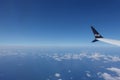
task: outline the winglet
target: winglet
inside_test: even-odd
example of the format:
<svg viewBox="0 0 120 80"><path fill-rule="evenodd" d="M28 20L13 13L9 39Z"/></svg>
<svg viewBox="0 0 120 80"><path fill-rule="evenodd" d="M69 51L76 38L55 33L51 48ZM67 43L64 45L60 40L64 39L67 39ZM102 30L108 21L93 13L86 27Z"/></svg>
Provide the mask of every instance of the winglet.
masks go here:
<svg viewBox="0 0 120 80"><path fill-rule="evenodd" d="M99 40L96 39L100 38L103 38L103 36L99 34L97 30L92 26L91 25L92 32L94 33L95 39L91 42L95 42Z"/></svg>

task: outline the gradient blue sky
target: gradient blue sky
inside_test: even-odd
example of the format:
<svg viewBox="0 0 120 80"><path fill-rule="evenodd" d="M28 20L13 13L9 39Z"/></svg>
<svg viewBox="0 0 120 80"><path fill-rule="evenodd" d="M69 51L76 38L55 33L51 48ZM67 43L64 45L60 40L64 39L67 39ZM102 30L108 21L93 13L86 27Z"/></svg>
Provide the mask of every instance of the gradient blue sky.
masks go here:
<svg viewBox="0 0 120 80"><path fill-rule="evenodd" d="M38 46L77 46L98 45L103 45L103 43L98 43L92 44L91 42L94 38L90 28L91 25L94 25L97 30L105 37L116 39L120 39L120 28L120 0L0 0L0 45L27 45L27 46L31 45Z"/></svg>

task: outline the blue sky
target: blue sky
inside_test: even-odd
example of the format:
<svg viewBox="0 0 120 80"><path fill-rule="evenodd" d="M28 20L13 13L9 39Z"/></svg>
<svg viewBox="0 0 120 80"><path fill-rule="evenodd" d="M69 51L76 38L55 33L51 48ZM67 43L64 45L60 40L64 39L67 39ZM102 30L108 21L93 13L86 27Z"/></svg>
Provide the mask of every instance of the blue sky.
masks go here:
<svg viewBox="0 0 120 80"><path fill-rule="evenodd" d="M90 28L91 25L94 25L97 30L105 37L116 39L120 39L119 34L120 36L120 4L119 6L120 2L119 0L0 0L0 45L13 45L42 46L78 46L105 45L102 43L98 43L92 44L91 42L94 38Z"/></svg>

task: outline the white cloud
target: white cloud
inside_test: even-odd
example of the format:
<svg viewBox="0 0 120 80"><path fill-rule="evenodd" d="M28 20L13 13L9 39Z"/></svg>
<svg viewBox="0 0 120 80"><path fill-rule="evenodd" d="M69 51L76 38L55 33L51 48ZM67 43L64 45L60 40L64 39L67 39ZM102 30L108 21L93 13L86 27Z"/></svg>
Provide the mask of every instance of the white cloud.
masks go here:
<svg viewBox="0 0 120 80"><path fill-rule="evenodd" d="M59 78L61 75L60 73L55 73L55 77Z"/></svg>
<svg viewBox="0 0 120 80"><path fill-rule="evenodd" d="M87 77L91 77L90 71L86 71L86 75Z"/></svg>
<svg viewBox="0 0 120 80"><path fill-rule="evenodd" d="M120 69L118 68L113 67L111 68L107 68L107 70L114 72L118 75L116 76L112 76L111 74L107 73L101 73L101 77L102 77L106 80L120 80Z"/></svg>
<svg viewBox="0 0 120 80"><path fill-rule="evenodd" d="M107 56L111 59L108 60L114 62L119 62L120 61L120 57L116 56Z"/></svg>
<svg viewBox="0 0 120 80"><path fill-rule="evenodd" d="M88 57L95 60L99 60L104 57L105 57L105 56L98 53L95 53L91 55Z"/></svg>
<svg viewBox="0 0 120 80"><path fill-rule="evenodd" d="M95 53L91 54L79 53L81 54L65 54L61 55L59 54L55 54L51 55L51 54L47 57L50 57L57 61L68 60L82 60L86 58L93 60L98 60L96 61L100 60L104 62L120 62L120 57L118 56L104 55L99 53Z"/></svg>
<svg viewBox="0 0 120 80"><path fill-rule="evenodd" d="M104 73L100 75L106 80L119 80L117 79L116 78L111 76L111 75L107 73Z"/></svg>
<svg viewBox="0 0 120 80"><path fill-rule="evenodd" d="M68 53L62 54L58 53L52 54L45 53L47 54L39 54L37 53L40 57L45 58L46 56L51 58L57 61L68 60L82 60L86 58L93 60L97 60L98 61L99 60L105 62L120 62L120 56L116 56L106 55L104 53L104 55L100 53L94 53L90 54L84 53ZM6 56L13 55L17 56L24 57L30 52L28 51L27 51L23 49L24 50L20 49L1 49L0 52L0 56ZM36 56L33 51L32 55Z"/></svg>
<svg viewBox="0 0 120 80"><path fill-rule="evenodd" d="M88 77L91 77L91 74L90 73L86 73L87 78Z"/></svg>
<svg viewBox="0 0 120 80"><path fill-rule="evenodd" d="M107 70L115 72L116 74L120 76L120 69L118 68L113 67L111 68L107 68Z"/></svg>

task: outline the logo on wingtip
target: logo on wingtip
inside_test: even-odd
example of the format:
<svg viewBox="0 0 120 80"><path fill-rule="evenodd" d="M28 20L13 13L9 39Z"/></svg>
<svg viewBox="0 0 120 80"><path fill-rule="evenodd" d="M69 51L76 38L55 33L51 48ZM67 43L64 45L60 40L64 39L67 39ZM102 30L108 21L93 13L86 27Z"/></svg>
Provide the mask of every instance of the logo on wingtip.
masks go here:
<svg viewBox="0 0 120 80"><path fill-rule="evenodd" d="M101 35L99 34L95 34L96 37L99 37Z"/></svg>

